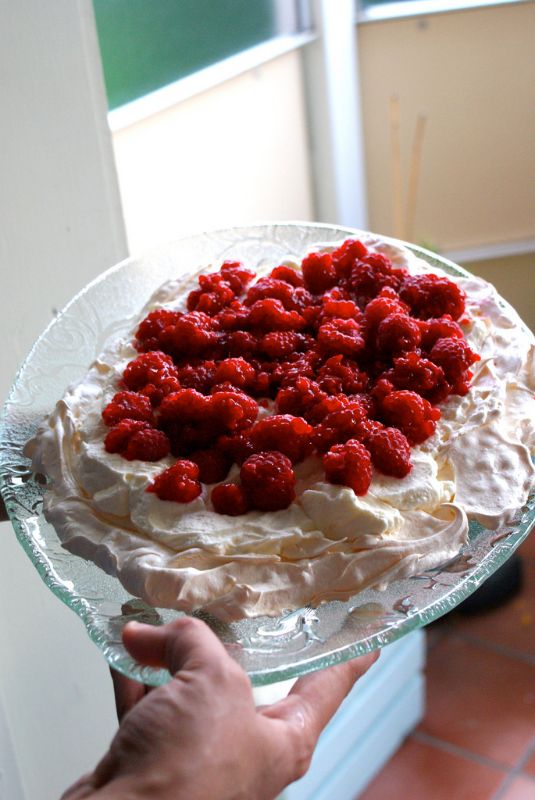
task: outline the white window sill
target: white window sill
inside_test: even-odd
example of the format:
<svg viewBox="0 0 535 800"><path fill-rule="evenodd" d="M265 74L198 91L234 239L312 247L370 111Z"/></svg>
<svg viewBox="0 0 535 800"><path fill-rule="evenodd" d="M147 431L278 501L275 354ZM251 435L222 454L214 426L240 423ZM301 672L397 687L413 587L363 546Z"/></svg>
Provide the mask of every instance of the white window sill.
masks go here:
<svg viewBox="0 0 535 800"><path fill-rule="evenodd" d="M119 131L169 108L181 102L210 89L272 60L307 44L316 38L315 33L307 32L282 36L274 38L216 63L110 111L108 115L108 123L112 132Z"/></svg>
<svg viewBox="0 0 535 800"><path fill-rule="evenodd" d="M363 23L426 15L501 5L522 3L529 0L409 0L405 2L392 2L359 10L356 19L357 23Z"/></svg>

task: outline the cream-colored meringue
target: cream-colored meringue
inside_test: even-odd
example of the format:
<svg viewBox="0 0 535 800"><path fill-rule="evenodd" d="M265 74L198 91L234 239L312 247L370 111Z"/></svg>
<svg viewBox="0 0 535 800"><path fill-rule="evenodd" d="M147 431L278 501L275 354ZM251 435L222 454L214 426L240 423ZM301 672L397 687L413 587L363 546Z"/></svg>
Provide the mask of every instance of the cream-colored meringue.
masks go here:
<svg viewBox="0 0 535 800"><path fill-rule="evenodd" d="M201 608L226 621L246 616L278 615L281 611L331 599L346 599L367 586L380 586L436 566L456 555L467 540L468 519L475 518L492 529L507 521L525 503L534 477L528 448L535 443L533 417L534 343L511 308L504 304L490 285L476 278L456 278L468 296L467 315L473 320L465 337L483 359L475 365L472 388L465 397L451 397L441 408L442 416L434 436L412 451L413 470L403 481L375 473L368 495L358 498L349 488L327 484L318 457L297 466L297 500L286 510L269 513L253 511L236 518L213 513L207 489L189 505L167 502L144 490L156 475L173 462L171 456L155 464L127 461L104 450L103 441L106 431L100 412L117 390L122 370L135 353L129 340L110 343L79 385L71 387L27 446L35 470L47 473L53 484L45 499L45 512L67 550L92 560L119 579L128 591L156 606L189 611ZM158 307L183 308L188 292L197 284L196 277L168 282L155 293L139 318ZM373 237L365 242L414 274L431 270L407 249Z"/></svg>

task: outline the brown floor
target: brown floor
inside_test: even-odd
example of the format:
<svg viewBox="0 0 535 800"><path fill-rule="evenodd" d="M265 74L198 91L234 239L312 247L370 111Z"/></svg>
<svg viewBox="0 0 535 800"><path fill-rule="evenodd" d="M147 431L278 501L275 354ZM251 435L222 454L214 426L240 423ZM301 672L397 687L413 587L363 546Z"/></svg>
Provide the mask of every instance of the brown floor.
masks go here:
<svg viewBox="0 0 535 800"><path fill-rule="evenodd" d="M524 587L521 593L497 610L476 616L466 617L452 615L428 628L427 710L423 721L359 798L365 800L535 800L535 531L520 549L524 573Z"/></svg>

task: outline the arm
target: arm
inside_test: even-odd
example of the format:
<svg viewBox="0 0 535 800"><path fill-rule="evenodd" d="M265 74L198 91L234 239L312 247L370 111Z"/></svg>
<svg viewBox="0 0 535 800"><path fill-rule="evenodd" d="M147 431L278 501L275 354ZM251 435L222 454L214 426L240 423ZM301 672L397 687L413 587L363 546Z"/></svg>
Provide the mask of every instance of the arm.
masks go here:
<svg viewBox="0 0 535 800"><path fill-rule="evenodd" d="M83 778L64 795L63 799L127 800L214 800L272 800L284 787L304 774L307 770L319 735L355 682L373 663L378 654L359 658L300 679L286 698L271 706L255 708L250 682L247 676L205 624L193 618L184 618L165 626L157 627L130 623L124 630L124 643L131 654L142 664L167 667L173 676L170 683L146 693L134 683L121 680L116 685L125 705L136 703L124 717L110 748L93 773Z"/></svg>

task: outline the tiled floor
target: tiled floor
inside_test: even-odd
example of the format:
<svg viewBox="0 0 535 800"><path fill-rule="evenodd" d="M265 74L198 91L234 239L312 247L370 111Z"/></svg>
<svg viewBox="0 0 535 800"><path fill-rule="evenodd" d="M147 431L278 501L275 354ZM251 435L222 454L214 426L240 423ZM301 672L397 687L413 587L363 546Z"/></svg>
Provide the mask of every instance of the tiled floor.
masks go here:
<svg viewBox="0 0 535 800"><path fill-rule="evenodd" d="M535 531L520 549L524 574L524 587L521 594L496 610L475 616L451 615L428 628L427 709L424 719L358 800L521 800L535 800Z"/></svg>

